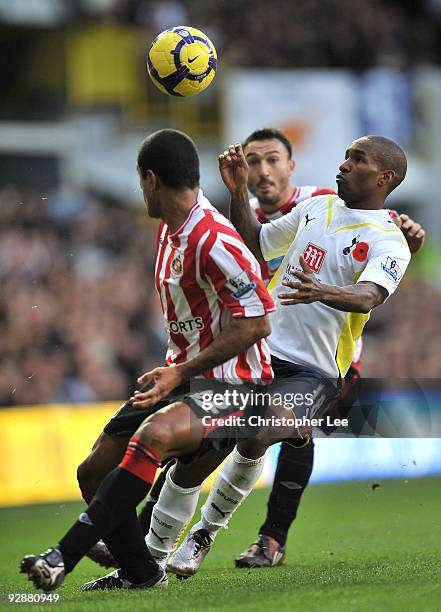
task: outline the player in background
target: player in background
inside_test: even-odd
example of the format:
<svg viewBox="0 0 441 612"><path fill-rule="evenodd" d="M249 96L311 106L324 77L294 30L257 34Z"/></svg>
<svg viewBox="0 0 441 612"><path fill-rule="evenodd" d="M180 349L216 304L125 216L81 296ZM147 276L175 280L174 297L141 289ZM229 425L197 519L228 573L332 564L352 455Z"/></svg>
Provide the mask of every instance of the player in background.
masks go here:
<svg viewBox="0 0 441 612"><path fill-rule="evenodd" d="M201 403L201 392L193 392L188 385L190 378L200 377L204 388L210 389L215 378L230 382L259 380L268 384L273 375L266 338L270 330L267 313L274 311L275 307L261 279L259 265L234 228L201 194L199 188L199 159L193 142L185 135L174 130L160 130L145 140L138 154L137 166L141 187L150 217L161 219L155 277L168 335L167 366L156 368L137 379L144 387L130 398L110 421L79 471L80 489L89 506L54 548L38 555L28 555L21 560L20 568L38 588L50 591L58 587L91 547L102 537L121 567L103 578L84 584L83 590L162 587L167 585L166 573L153 559L145 543L136 514L136 506L149 492L158 466L169 458L199 453L203 442L206 448L217 448L227 440L207 436L201 417L211 414ZM239 472L260 473L263 463L261 458L249 458L236 452L230 461L238 463ZM237 407L226 402L216 406L215 416L237 413Z"/></svg>
<svg viewBox="0 0 441 612"><path fill-rule="evenodd" d="M236 560L236 566L265 567L282 564L285 553L284 546L289 529L296 516L301 497L312 473L314 448L312 439L308 438L282 443L272 490L268 503L267 516L259 532L259 539ZM314 196L336 193L332 189L310 186L296 187L291 182L291 176L295 166L292 156L291 145L282 132L273 128L265 128L254 132L244 141L243 148L249 166L248 189L255 196L249 203L257 219L262 223L277 219L290 212L302 201ZM197 479L186 484L185 476L179 464L172 475L167 472L175 462L170 462L160 475L152 490L151 495L141 511L140 518L145 534L149 531L151 515L165 482L165 489L154 512L153 528L145 539L155 557L164 564L175 543L167 537L168 531L161 523L174 524L174 532L178 533L191 516L183 514L174 518L170 505L179 506L177 493L174 486L180 484L181 490L196 484ZM358 389L361 343L357 343L354 359L345 377L346 383L336 411L343 416L347 413L356 397ZM413 252L420 247L424 238L424 231L410 219L406 219L401 228ZM283 258L279 257L269 262L261 262L262 275L267 281L271 279ZM199 559L207 552L211 542L206 537L198 538L197 532L195 546ZM111 565L111 561L101 548L94 556L97 561ZM175 557L171 562L170 569L180 569Z"/></svg>
<svg viewBox="0 0 441 612"><path fill-rule="evenodd" d="M374 138L359 139L366 151L360 155L366 167L359 170L361 163L357 161L353 164L355 171L352 170L352 157L356 157L350 152L354 147L355 143L350 147L348 155L351 157L351 163L345 162L341 165L342 171L338 181L346 180L342 177L348 171L355 175L355 181L357 181L357 173L359 185L355 184L351 187L355 191L367 190L367 188L362 182L364 178L363 173L367 176L368 170L371 175L371 184L369 188L374 195L377 191L377 197L365 193L364 195L372 200L376 200L374 203L378 209L384 200L378 198L382 190L383 198L399 184L397 178L393 181L395 185L390 185L388 189L384 189L384 185L381 185L382 189L372 183L372 180L375 176L375 169L378 174L378 167L387 166L388 161L388 155L391 157L390 164L396 164L397 170L393 170L393 174L397 176L401 173L401 181L405 172L405 157L401 150L395 145L386 139ZM210 520L206 517L212 513L210 509L210 495L202 510L202 520L193 527L190 534L169 562L169 569L181 575L191 575L197 571L203 559L209 550L210 544L219 529L226 526L231 515L230 513L226 516L213 521L210 529ZM297 508L300 495L292 493L293 488L283 486L284 482L280 477L281 471L280 462L277 471L279 475L279 479L276 478L270 500L269 504L267 521L265 522L271 526L271 521L275 521L280 520L280 505L284 505L282 509L282 517L283 521L281 530L285 538ZM277 542L275 547L274 556L270 557L267 550L262 550L262 546L258 544L251 551L247 551L250 561L250 566L255 567L262 567L277 564L283 553L281 545ZM286 324L282 326L278 325L277 315L280 309L278 305L278 310L273 318L277 320L273 328L273 332L269 340L271 348L272 344L271 340L275 335L277 338L276 343L280 342L281 336L287 343L289 338L292 345L296 346L296 335L294 331L296 328L291 321L291 325ZM343 260L353 252L353 258L357 261L361 262L366 261L367 257L368 249L364 243L359 244L361 240L357 239L353 244L352 239L349 250L345 244L342 249ZM304 217L304 229L314 221L317 226L317 224L314 206L317 206L317 213L323 213L323 198L319 197L307 201L308 209ZM408 226L408 242L412 244L413 250L415 250L415 246L420 246L425 234L418 225L405 218L405 221ZM286 482L292 482L295 471L295 467L291 466L286 472ZM322 230L325 235L326 231L321 229L323 225L318 221L318 230L314 238L315 242L320 244L320 234ZM320 327L316 328L307 323L309 317L306 317L306 325L312 337ZM282 452L289 453L292 449L291 445L282 445ZM395 230L387 229L388 225L384 225L385 235ZM273 148L277 147L275 140L267 144ZM348 193L348 202L354 199L354 194ZM385 211L381 211L381 219L385 224ZM304 354L302 364L312 355ZM342 227L336 231L349 231L351 228ZM221 471L218 481L222 482L225 477ZM344 188L339 186L339 190L344 198ZM387 285L387 272L381 281L383 284L385 277ZM314 249L308 248L306 252L311 254ZM379 211L368 213L374 217ZM245 146L245 156L250 150ZM348 207L348 210L358 207L353 205ZM299 449L293 449L294 458L294 462L296 457L294 453ZM230 512L234 511L235 506L229 508ZM316 360L319 353L314 352ZM212 488L212 493L216 488L217 484ZM281 218L274 224L281 223ZM314 256L319 256L318 249ZM221 509L226 510L225 503ZM280 527L276 522L274 528ZM250 179L248 179L248 186L250 186ZM294 514L291 508L294 506ZM369 201L368 206L373 204ZM237 214L237 204L236 206L236 216ZM390 219L388 223L393 223ZM362 222L362 226L367 225ZM287 334L287 329L291 331ZM348 355L346 350L346 360ZM358 198L361 196L357 195L355 197ZM357 214L361 211L353 211L356 212ZM315 361L313 358L311 364ZM310 472L310 467L308 475L308 479ZM345 169L349 166L349 170ZM292 216L295 211L290 214ZM216 527L213 526L217 523Z"/></svg>

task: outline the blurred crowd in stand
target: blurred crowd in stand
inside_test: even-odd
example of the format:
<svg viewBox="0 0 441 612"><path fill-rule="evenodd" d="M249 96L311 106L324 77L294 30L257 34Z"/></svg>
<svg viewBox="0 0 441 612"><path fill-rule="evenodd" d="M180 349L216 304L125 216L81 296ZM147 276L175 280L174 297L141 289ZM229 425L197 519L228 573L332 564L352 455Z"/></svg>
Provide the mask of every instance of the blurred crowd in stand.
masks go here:
<svg viewBox="0 0 441 612"><path fill-rule="evenodd" d="M409 275L400 285L399 289L385 304L374 311L366 327L362 376L384 378L441 378L441 327L439 323L441 308L441 291L415 276Z"/></svg>
<svg viewBox="0 0 441 612"><path fill-rule="evenodd" d="M137 376L152 366L162 364L164 357L164 342L163 321L153 285L155 226L147 223L145 214L93 195L60 192L44 197L37 195L26 197L11 189L0 193L0 340L0 405L48 402L101 400L125 398L133 389Z"/></svg>
<svg viewBox="0 0 441 612"><path fill-rule="evenodd" d="M95 193L79 192L65 188L46 194L24 192L2 185L0 191L0 406L54 402L76 402L123 399L132 393L137 375L163 362L166 335L153 281L156 226L143 211ZM216 0L61 0L46 6L57 10L58 23L71 25L116 20L137 26L145 40L170 26L190 24L199 27L214 39L224 65L266 68L349 68L360 74L360 96L363 100L365 132L385 133L403 144L411 143L413 130L409 67L424 62L441 64L441 0L294 0ZM375 377L441 377L441 293L419 279L408 277L395 296L374 313L367 327L363 375ZM2 39L8 59L0 73L5 92L15 92L15 75L23 73L21 62L28 51L26 46L11 46L7 36ZM32 114L39 104L29 104L27 111Z"/></svg>
<svg viewBox="0 0 441 612"><path fill-rule="evenodd" d="M93 194L78 194L64 190L52 194L25 196L12 189L0 192L0 377L0 405L125 399L131 392L137 376L148 368L163 363L165 335L162 316L153 284L156 227L142 210L138 211ZM433 377L441 375L441 333L439 323L441 308L441 293L414 279L408 279L391 300L374 314L368 325L363 375L380 377Z"/></svg>
<svg viewBox="0 0 441 612"><path fill-rule="evenodd" d="M441 57L438 43L441 29L441 2L437 0L372 0L355 2L351 0L272 0L218 0L214 3L202 0L75 0L81 18L113 18L134 23L155 33L176 25L197 25L215 39L222 61L234 65L254 67L345 67L357 70L378 64L411 65L422 61L440 63Z"/></svg>

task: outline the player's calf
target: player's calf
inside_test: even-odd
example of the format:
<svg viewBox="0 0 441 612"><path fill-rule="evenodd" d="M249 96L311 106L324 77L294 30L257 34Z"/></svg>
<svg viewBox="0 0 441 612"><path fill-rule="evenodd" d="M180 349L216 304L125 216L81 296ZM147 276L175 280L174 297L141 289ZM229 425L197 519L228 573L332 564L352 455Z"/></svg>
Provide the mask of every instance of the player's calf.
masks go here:
<svg viewBox="0 0 441 612"><path fill-rule="evenodd" d="M235 448L221 469L214 485L201 511L201 520L195 524L188 535L167 564L167 569L179 576L191 576L199 570L218 532L227 526L232 514L248 495L261 474L264 464L264 456L253 459L244 456Z"/></svg>
<svg viewBox="0 0 441 612"><path fill-rule="evenodd" d="M89 504L92 499L104 477L119 464L125 453L129 438L124 436L111 436L103 432L96 441L89 455L77 468L77 480L84 500Z"/></svg>

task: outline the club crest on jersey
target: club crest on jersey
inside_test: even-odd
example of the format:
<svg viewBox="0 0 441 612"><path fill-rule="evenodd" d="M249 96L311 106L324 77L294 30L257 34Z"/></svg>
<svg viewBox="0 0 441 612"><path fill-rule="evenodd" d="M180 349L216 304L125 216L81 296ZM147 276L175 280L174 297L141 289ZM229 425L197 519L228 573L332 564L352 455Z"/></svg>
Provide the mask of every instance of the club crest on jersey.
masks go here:
<svg viewBox="0 0 441 612"><path fill-rule="evenodd" d="M349 255L352 249L356 246L359 241L360 237L360 234L352 239L351 244L345 247L344 247L343 251L342 251L344 255Z"/></svg>
<svg viewBox="0 0 441 612"><path fill-rule="evenodd" d="M235 299L245 299L250 297L254 291L257 285L255 281L251 281L246 271L244 269L240 274L233 278L229 278L226 284L226 286L230 291Z"/></svg>
<svg viewBox="0 0 441 612"><path fill-rule="evenodd" d="M388 256L386 262L381 264L382 270L387 274L393 279L395 283L398 283L402 276L402 271L398 265L396 260Z"/></svg>
<svg viewBox="0 0 441 612"><path fill-rule="evenodd" d="M174 276L181 276L183 272L183 264L182 257L180 253L177 253L174 257L171 263L171 271Z"/></svg>
<svg viewBox="0 0 441 612"><path fill-rule="evenodd" d="M359 242L360 234L352 239L351 244L345 247L342 251L344 255L349 255L352 251L352 257L357 261L362 262L366 260L368 255L369 245L365 242Z"/></svg>
<svg viewBox="0 0 441 612"><path fill-rule="evenodd" d="M327 251L324 249L312 243L308 243L303 253L303 256L306 262L309 266L315 273L319 272L321 268Z"/></svg>

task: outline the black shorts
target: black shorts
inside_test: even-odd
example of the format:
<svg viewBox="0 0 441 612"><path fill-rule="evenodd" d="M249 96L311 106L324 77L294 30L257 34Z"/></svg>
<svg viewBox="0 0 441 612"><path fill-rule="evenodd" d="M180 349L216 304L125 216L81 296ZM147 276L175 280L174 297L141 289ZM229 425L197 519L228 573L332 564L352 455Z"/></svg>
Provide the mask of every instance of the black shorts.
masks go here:
<svg viewBox="0 0 441 612"><path fill-rule="evenodd" d="M167 397L148 409L140 409L134 408L129 401L125 402L104 428L104 433L112 436L131 437L146 419L167 406L175 402L182 402L187 404L193 413L191 418L213 420L215 426L205 426L204 439L212 441L204 444L204 449L208 450L210 446L218 450L229 446L233 447L237 438L238 432L232 428L228 427L216 426L216 419L240 414L239 406L226 402L215 405L206 400L206 395L214 392L223 390L226 386L221 383L204 379L198 379L181 386L172 391ZM148 383L141 391L145 391L152 387L153 383Z"/></svg>
<svg viewBox="0 0 441 612"><path fill-rule="evenodd" d="M268 390L274 401L274 396L280 396L286 407L291 409L293 414L298 418L319 418L324 413L329 402L338 396L338 381L327 378L319 372L309 367L288 362L273 356L271 358L274 374L274 380Z"/></svg>
<svg viewBox="0 0 441 612"><path fill-rule="evenodd" d="M258 421L253 416L253 423L258 423L260 433L266 433L272 438L287 441L301 437L307 432L310 436L313 428L325 426L327 421L326 414L328 407L338 395L338 382L327 378L319 372L309 367L285 361L272 355L272 364L274 372L274 382L266 389L270 399L264 417Z"/></svg>
<svg viewBox="0 0 441 612"><path fill-rule="evenodd" d="M117 412L110 420L104 428L103 432L111 436L131 437L137 430L144 420L170 404L178 401L182 402L189 391L189 384L185 384L173 390L167 397L160 401L152 407L145 409L138 409L133 407L130 401L126 401ZM140 389L145 392L153 386L151 382Z"/></svg>

